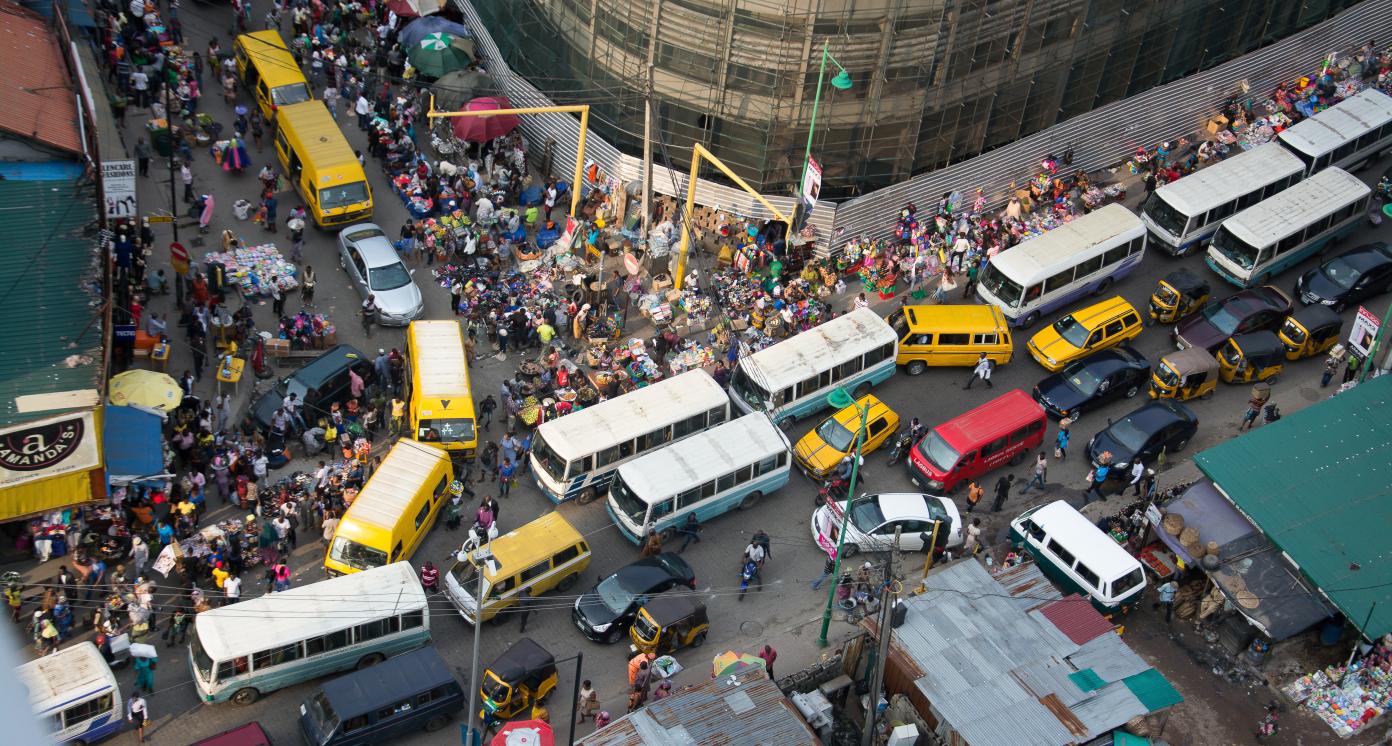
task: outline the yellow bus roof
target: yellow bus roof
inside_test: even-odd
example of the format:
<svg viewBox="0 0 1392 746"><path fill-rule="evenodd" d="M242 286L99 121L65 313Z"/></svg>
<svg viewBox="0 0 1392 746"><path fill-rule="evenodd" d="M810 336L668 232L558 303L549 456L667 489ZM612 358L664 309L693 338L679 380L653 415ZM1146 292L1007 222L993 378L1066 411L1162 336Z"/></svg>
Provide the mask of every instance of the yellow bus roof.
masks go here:
<svg viewBox="0 0 1392 746"><path fill-rule="evenodd" d="M408 341L412 362L413 390L423 398L434 400L462 400L472 404L470 383L463 337L459 323L452 320L412 321L408 329ZM448 405L441 404L442 408L449 409Z"/></svg>
<svg viewBox="0 0 1392 746"><path fill-rule="evenodd" d="M264 30L240 35L236 40L245 51L248 58L258 61L258 72L269 88L273 88L296 83L302 83L308 86L307 81L279 32L275 30Z"/></svg>
<svg viewBox="0 0 1392 746"><path fill-rule="evenodd" d="M359 180L366 180L354 151L342 133L338 125L322 101L312 100L280 107L277 114L278 125L301 156L306 169L312 168L319 171L337 167L350 167L355 170ZM326 186L315 179L316 186Z"/></svg>
<svg viewBox="0 0 1392 746"><path fill-rule="evenodd" d="M433 489L431 482L438 467L443 464L449 466L449 457L445 452L410 440L402 439L395 444L345 513L338 531L351 524L363 524L389 530L397 525L415 497L424 486Z"/></svg>
<svg viewBox="0 0 1392 746"><path fill-rule="evenodd" d="M558 512L553 510L518 528L498 537L488 544L489 549L498 562L499 572L495 573L485 567L484 576L490 581L499 575L506 576L531 566L554 553L557 547L572 545L583 540L583 536Z"/></svg>
<svg viewBox="0 0 1392 746"><path fill-rule="evenodd" d="M978 333L990 330L1007 331L1007 323L1001 310L994 305L982 304L962 305L908 305L904 307L905 316L911 332Z"/></svg>

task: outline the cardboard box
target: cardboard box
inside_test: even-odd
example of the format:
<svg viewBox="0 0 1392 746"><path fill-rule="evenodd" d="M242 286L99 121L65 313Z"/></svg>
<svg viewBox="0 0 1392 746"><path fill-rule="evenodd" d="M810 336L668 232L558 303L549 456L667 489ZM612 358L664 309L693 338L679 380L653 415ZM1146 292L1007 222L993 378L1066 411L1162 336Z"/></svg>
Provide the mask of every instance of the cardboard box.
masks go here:
<svg viewBox="0 0 1392 746"><path fill-rule="evenodd" d="M1207 131L1212 134L1216 134L1218 132L1227 128L1228 124L1228 119L1224 116L1220 115L1210 120L1207 125Z"/></svg>
<svg viewBox="0 0 1392 746"><path fill-rule="evenodd" d="M282 356L288 354L290 350L289 344L289 340L285 339L271 339L265 343L266 354L272 356Z"/></svg>

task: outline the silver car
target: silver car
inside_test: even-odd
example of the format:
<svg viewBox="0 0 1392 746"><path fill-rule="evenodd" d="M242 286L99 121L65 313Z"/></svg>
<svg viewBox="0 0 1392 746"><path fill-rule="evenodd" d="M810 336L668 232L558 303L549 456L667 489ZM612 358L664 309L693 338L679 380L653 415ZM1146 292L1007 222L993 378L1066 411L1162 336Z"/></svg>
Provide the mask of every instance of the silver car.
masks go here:
<svg viewBox="0 0 1392 746"><path fill-rule="evenodd" d="M415 271L406 267L386 234L377 224L359 222L339 232L339 262L363 301L371 294L380 310L379 324L393 326L405 326L411 321L421 317L424 311L422 294L412 278Z"/></svg>

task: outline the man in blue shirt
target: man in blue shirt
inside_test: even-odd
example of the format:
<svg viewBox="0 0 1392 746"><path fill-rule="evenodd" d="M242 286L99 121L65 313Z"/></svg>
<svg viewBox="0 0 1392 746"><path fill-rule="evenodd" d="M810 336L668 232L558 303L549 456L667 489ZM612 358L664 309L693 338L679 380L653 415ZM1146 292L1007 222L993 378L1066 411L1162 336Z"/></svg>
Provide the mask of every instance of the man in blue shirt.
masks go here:
<svg viewBox="0 0 1392 746"><path fill-rule="evenodd" d="M106 569L105 563L98 557L93 564L88 579L88 588L84 595L84 600L90 599L96 589L105 583Z"/></svg>

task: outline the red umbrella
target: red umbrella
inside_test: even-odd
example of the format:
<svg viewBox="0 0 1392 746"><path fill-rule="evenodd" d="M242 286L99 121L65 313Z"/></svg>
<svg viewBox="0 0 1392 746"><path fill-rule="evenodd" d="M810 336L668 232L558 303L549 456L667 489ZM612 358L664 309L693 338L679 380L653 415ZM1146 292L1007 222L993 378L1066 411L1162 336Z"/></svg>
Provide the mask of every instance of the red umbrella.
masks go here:
<svg viewBox="0 0 1392 746"><path fill-rule="evenodd" d="M554 746L555 742L553 731L549 724L540 720L527 720L506 723L495 735L491 742L491 746Z"/></svg>
<svg viewBox="0 0 1392 746"><path fill-rule="evenodd" d="M510 132L521 123L516 115L502 114L497 116L469 117L453 117L453 131L459 139L470 142L486 142ZM464 105L462 111L487 111L513 108L506 96L475 98Z"/></svg>
<svg viewBox="0 0 1392 746"><path fill-rule="evenodd" d="M422 15L410 0L388 0L387 7L399 17L408 18L413 18Z"/></svg>

